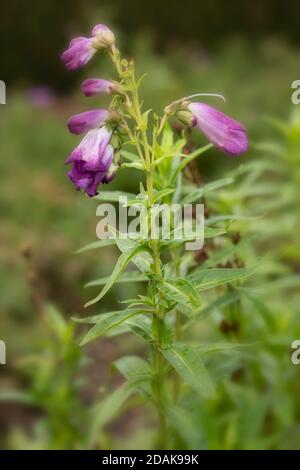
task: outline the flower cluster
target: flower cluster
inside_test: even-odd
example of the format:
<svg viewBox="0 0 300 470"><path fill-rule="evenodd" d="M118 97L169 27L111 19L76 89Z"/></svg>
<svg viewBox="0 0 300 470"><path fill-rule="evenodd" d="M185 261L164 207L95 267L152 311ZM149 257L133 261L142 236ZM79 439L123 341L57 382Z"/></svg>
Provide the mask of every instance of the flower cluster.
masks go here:
<svg viewBox="0 0 300 470"><path fill-rule="evenodd" d="M131 142L132 136L139 137L137 130L142 123L137 121L137 127L131 132L124 116L129 116L132 120L136 120L136 114L132 112L134 100L137 100L137 96L133 97L128 92L132 87L132 83L135 83L134 68L130 69L130 63L121 60L115 45L115 38L113 33L106 25L98 24L92 30L90 37L77 37L71 41L69 47L62 55L62 59L68 70L75 70L85 65L98 50L107 50L116 66L120 78L120 82L98 78L88 79L83 82L81 87L85 96L108 94L114 94L120 96L118 108L111 106L109 110L103 109L95 109L81 113L71 117L68 122L69 131L75 134L87 133L81 142L73 151L65 163L74 165L68 175L78 190L82 189L91 197L97 194L97 189L100 183L107 183L113 178L116 168L114 161L114 149L111 143L113 128L119 136L121 127L117 125L121 119ZM180 99L166 107L165 114L162 118L159 128L161 131L166 121L173 115L181 120L186 126L198 128L217 148L230 155L238 155L246 151L248 147L248 141L245 128L239 123L211 106L200 102L194 103L189 99L199 95L193 95L192 97Z"/></svg>
<svg viewBox="0 0 300 470"><path fill-rule="evenodd" d="M97 189L100 183L108 183L113 179L115 172L116 166L113 162L114 156L114 149L110 142L112 135L111 121L113 120L113 115L109 110L103 109L95 109L72 116L69 120L68 125L70 132L77 135L83 133L87 133L83 139L79 144L72 152L65 163L74 165L67 175L78 190L83 189L89 197L97 195ZM114 44L114 36L111 30L103 25L99 24L94 27L92 31L92 36L88 38L82 37L73 39L70 44L68 49L62 55L62 59L68 69L73 70L81 67L87 63L98 49L111 48ZM88 79L82 85L83 93L87 96L91 96L97 94L110 94L119 92L119 86L116 82L100 79Z"/></svg>

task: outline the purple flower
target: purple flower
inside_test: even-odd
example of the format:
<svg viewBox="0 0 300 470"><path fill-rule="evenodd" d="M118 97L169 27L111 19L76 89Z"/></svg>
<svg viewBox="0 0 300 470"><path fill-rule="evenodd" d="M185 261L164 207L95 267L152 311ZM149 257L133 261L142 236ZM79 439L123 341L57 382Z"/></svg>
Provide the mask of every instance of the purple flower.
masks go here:
<svg viewBox="0 0 300 470"><path fill-rule="evenodd" d="M69 45L69 48L62 54L61 58L68 70L75 70L82 67L92 58L96 51L96 50L93 46L93 38L77 37L72 40Z"/></svg>
<svg viewBox="0 0 300 470"><path fill-rule="evenodd" d="M109 116L109 112L104 109L96 109L73 115L68 121L68 127L71 133L78 135L84 133L101 126Z"/></svg>
<svg viewBox="0 0 300 470"><path fill-rule="evenodd" d="M118 83L116 82L103 79L88 79L83 82L81 87L83 92L85 96L89 97L98 94L109 94L116 93L119 91L120 87Z"/></svg>
<svg viewBox="0 0 300 470"><path fill-rule="evenodd" d="M92 58L96 51L100 49L112 47L115 42L115 38L113 32L109 28L104 25L98 24L93 29L90 37L76 37L71 41L67 50L63 52L61 58L68 70L75 70L82 67Z"/></svg>
<svg viewBox="0 0 300 470"><path fill-rule="evenodd" d="M103 170L102 160L107 147L109 144L111 138L112 132L103 126L101 129L95 129L87 133L86 135L79 144L72 152L66 162L67 163L77 162L79 161L83 163L85 169L93 171L98 171Z"/></svg>
<svg viewBox="0 0 300 470"><path fill-rule="evenodd" d="M91 197L97 194L97 187L101 182L105 183L110 182L114 175L113 157L114 153L113 147L109 144L112 132L103 126L101 129L97 129L90 131L73 151L66 162L66 163L74 165L68 175L70 179L74 184L78 190L82 189Z"/></svg>
<svg viewBox="0 0 300 470"><path fill-rule="evenodd" d="M193 116L192 126L197 128L203 132L214 145L229 155L238 155L246 151L248 147L248 140L245 128L237 121L236 121L214 108L204 103L192 103L187 106Z"/></svg>

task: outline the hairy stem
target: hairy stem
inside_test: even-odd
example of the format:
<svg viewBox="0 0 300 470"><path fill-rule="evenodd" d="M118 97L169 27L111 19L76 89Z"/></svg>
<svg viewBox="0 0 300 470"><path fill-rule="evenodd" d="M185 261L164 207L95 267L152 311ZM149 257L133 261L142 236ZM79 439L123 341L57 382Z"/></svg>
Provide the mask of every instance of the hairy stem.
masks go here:
<svg viewBox="0 0 300 470"><path fill-rule="evenodd" d="M166 440L166 424L163 399L164 379L164 358L160 350L161 342L160 334L162 321L164 314L159 301L160 294L157 290L154 282L155 296L157 300L156 312L153 316L152 321L152 329L155 340L153 346L153 387L156 398L156 403L159 420L159 429L157 443L158 448L164 449ZM129 81L131 87L132 107L132 115L134 116L140 137L143 150L143 159L146 169L146 180L148 203L148 216L151 221L151 208L153 204L154 189L153 176L153 152L151 156L150 146L148 140L147 133L140 106L137 86L134 73L130 76ZM153 269L157 276L161 276L161 264L159 246L156 237L151 235L151 239L150 243L154 260Z"/></svg>

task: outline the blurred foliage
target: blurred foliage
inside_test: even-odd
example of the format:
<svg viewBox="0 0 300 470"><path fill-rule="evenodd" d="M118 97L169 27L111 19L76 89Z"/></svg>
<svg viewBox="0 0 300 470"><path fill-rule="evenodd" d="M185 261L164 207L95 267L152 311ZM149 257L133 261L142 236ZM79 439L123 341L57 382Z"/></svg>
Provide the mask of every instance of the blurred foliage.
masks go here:
<svg viewBox="0 0 300 470"><path fill-rule="evenodd" d="M195 326L193 341L204 344L209 341L248 345L237 352L232 351L205 353L205 362L219 387L215 400L204 401L193 393L185 398L186 415L181 415L175 407L169 418L173 430L170 445L176 448L300 448L299 369L290 362L290 344L300 336L299 312L299 172L300 139L299 116L296 108L290 113L290 86L298 71L298 51L275 39L249 45L247 40L222 42L213 53L193 42L214 43L211 24L229 38L247 27L250 38L269 21L269 32L277 31L279 21L282 35L295 41L297 17L293 10L293 3L282 11L273 5L274 15L268 17L270 2L241 4L231 3L237 16L231 15L229 6L217 9L215 2L200 5L201 13L197 16L192 8L181 11L162 5L159 26L153 2L151 13L132 2L125 2L131 13L124 16L122 2L114 2L109 15L124 29L136 26L136 30L156 24L155 30L134 40L127 35L127 47L136 57L139 68L150 71L142 84L146 103L151 102L160 111L171 99L196 92L222 92L228 100L221 108L245 123L249 131L252 147L247 155L235 160L222 158L216 150L199 160L201 184L228 173L236 183L209 194L205 200L212 214L242 214L257 218L233 223L231 230L241 236L238 258L246 264L260 260L261 266L255 283L261 289L246 290L238 301L212 308ZM89 31L82 2L65 2L58 8L52 1L39 5L30 1L21 6L13 1L2 6L5 18L0 33L2 41L11 34L11 17L19 18L12 38L12 49L4 51L2 80L21 82L23 91L8 94L8 105L1 107L0 126L0 146L1 212L3 220L0 231L1 335L9 346L7 366L1 366L1 385L7 390L13 388L35 398L38 412L32 410L32 404L22 403L30 415L30 426L22 416L15 422L9 414L1 423L6 433L0 437L2 444L12 448L87 448L138 448L151 447L154 426L151 409L141 410L139 398L134 397L135 408L130 438L123 422L107 426L115 416L106 411L122 408L127 391L109 393L108 367L98 375L103 359L109 366L123 348L143 354L143 346L125 337L112 343L113 354L104 341L99 345L96 368L98 378L91 400L84 400L84 388L78 377L91 351L77 349L79 340L67 318L74 314L82 314L83 297L82 284L91 279L109 274L116 259L116 252L109 248L96 253L73 254L81 245L95 239L97 201L87 200L68 183L63 162L77 140L66 132L65 120L80 105L84 109L95 104L92 98L88 103L77 93L73 100L57 98L47 107L37 108L28 95L28 84L47 84L61 90L68 90L71 84L88 75L85 71L74 77L62 70L57 55L74 31ZM139 290L139 286L119 284L101 304L101 312L116 307L118 301L130 293L133 298ZM49 327L41 324L41 313L50 300L63 312L54 314L67 333L63 338L56 330L52 315ZM133 191L137 184L137 175L123 169L110 187ZM99 386L103 381L108 397L98 403L97 422L92 425L90 412L97 403ZM160 44L163 39L169 58L153 53L153 43ZM109 76L110 72L104 60L99 66L94 62L96 75ZM21 359L29 364L33 353L40 358L39 366L24 368ZM215 295L230 295L237 285L221 287ZM85 429L92 429L95 434L86 442ZM23 48L11 59L9 54L19 46ZM236 262L235 254L220 262ZM288 34L284 31L288 14L290 20ZM94 1L90 6L97 12L97 5ZM252 11L252 24L246 11ZM85 371L86 381L93 380ZM189 49L182 44L191 41ZM45 50L49 59L44 63Z"/></svg>
<svg viewBox="0 0 300 470"><path fill-rule="evenodd" d="M225 3L221 0L212 0L208 3L197 0L189 0L183 5L178 2L173 3L156 0L149 2L141 0L100 0L66 0L62 2L47 0L41 2L12 0L3 4L1 10L2 21L0 31L0 43L10 45L1 49L1 78L9 84L49 84L59 91L67 91L79 75L68 76L58 59L58 54L66 45L69 39L75 35L88 35L91 24L108 22L123 33L123 45L127 45L128 51L132 51L136 42L136 35L147 32L152 36L156 50L166 50L192 46L206 54L214 50L223 48L224 43L235 39L244 40L250 45L259 44L260 40L269 37L287 41L294 45L299 45L299 20L297 0L290 0L288 5L280 0L257 0L250 2L235 0Z"/></svg>

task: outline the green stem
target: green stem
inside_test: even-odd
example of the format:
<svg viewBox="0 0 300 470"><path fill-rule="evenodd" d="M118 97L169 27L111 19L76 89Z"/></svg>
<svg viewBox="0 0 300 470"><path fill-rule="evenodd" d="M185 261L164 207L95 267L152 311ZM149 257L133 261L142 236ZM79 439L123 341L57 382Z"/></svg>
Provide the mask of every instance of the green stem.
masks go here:
<svg viewBox="0 0 300 470"><path fill-rule="evenodd" d="M160 350L161 343L160 332L160 324L162 321L164 313L158 300L156 312L152 318L152 329L154 337L153 354L153 387L155 391L156 399L156 403L159 420L159 429L157 443L158 448L164 449L166 440L166 424L163 399L164 379L164 358ZM149 219L151 214L151 209L153 202L154 189L153 178L153 158L151 158L151 153L146 131L144 127L143 119L139 101L138 92L134 75L131 79L132 91L132 106L137 125L140 131L140 135L144 153L144 160L146 168L146 181L148 201ZM157 240L154 235L150 242L153 255L154 265L154 271L156 275L161 276L161 264L159 248ZM160 294L156 291L155 293L159 299Z"/></svg>
<svg viewBox="0 0 300 470"><path fill-rule="evenodd" d="M129 113L136 123L136 129L135 133L136 139L136 146L146 171L146 179L148 202L148 213L150 218L154 192L153 175L154 152L150 150L150 146L148 142L147 132L140 105L138 91L133 64L123 67L118 49L112 48L110 55L113 62L120 77L124 82L130 91L126 94L127 100L126 105ZM156 404L159 420L159 428L157 444L159 449L165 449L166 441L166 423L164 409L163 391L164 387L164 358L160 350L161 344L161 339L160 334L164 313L159 300L160 294L157 289L154 281L153 285L157 299L156 311L153 315L152 320L152 329L154 337L153 352L153 387L156 400ZM153 255L153 271L157 276L161 276L161 264L159 246L157 240L154 235L150 242ZM128 135L132 140L132 132L128 128Z"/></svg>
<svg viewBox="0 0 300 470"><path fill-rule="evenodd" d="M158 299L156 312L152 318L152 331L155 338L153 347L154 365L154 372L153 377L154 383L154 387L157 397L156 401L159 419L159 428L157 445L159 449L164 449L166 440L166 424L163 399L164 365L164 358L160 350L161 343L160 332L160 324L162 321L164 314L163 310L161 308L159 299L160 297L160 293L156 292ZM161 264L159 248L156 238L151 238L151 245L154 263L154 273L161 277ZM153 196L153 178L152 169L147 172L147 184L148 206L151 211Z"/></svg>
<svg viewBox="0 0 300 470"><path fill-rule="evenodd" d="M181 337L182 330L181 326L181 312L178 310L176 310L175 315L175 335L176 341L180 341ZM178 400L180 395L180 386L181 384L179 375L175 371L174 380L174 400L175 404ZM175 265L176 276L177 278L180 274L179 270L179 266L180 258L179 251L177 248L175 255Z"/></svg>

